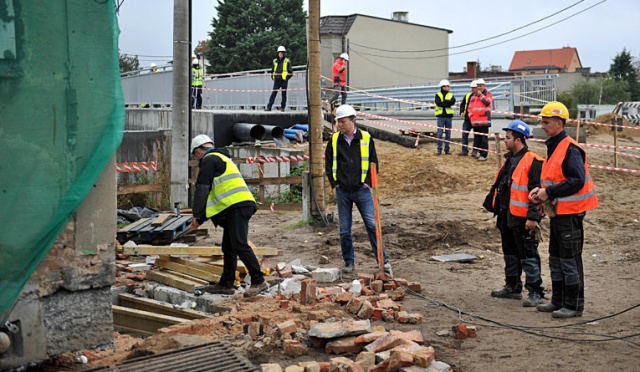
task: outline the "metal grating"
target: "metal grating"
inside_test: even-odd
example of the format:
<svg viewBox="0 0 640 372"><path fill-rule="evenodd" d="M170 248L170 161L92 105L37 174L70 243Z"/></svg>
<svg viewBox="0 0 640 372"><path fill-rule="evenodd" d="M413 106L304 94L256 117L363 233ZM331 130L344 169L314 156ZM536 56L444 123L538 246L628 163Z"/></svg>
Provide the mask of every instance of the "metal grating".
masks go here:
<svg viewBox="0 0 640 372"><path fill-rule="evenodd" d="M183 371L196 372L200 371L207 372L245 372L261 371L244 357L239 355L226 344L220 341L157 354L133 359L118 364L87 370L85 371L98 371L137 372L143 371L164 372L162 371L170 372Z"/></svg>

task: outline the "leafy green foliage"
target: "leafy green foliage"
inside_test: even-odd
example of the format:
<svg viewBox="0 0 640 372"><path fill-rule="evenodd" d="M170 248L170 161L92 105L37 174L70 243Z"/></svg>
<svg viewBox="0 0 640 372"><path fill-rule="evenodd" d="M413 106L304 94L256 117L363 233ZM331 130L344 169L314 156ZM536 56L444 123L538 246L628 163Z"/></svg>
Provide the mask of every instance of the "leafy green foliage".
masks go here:
<svg viewBox="0 0 640 372"><path fill-rule="evenodd" d="M634 67L633 59L629 51L628 52L624 47L622 51L614 57L613 62L610 67L609 74L611 77L617 81L626 81L628 84L628 90L631 96L626 100L634 100L632 101L640 100L640 84L638 81L638 73Z"/></svg>
<svg viewBox="0 0 640 372"><path fill-rule="evenodd" d="M602 77L594 80L585 80L577 82L570 91L577 101L577 103L584 104L615 104L621 101L630 101L629 86L625 80L619 80L603 78Z"/></svg>
<svg viewBox="0 0 640 372"><path fill-rule="evenodd" d="M126 72L135 71L139 70L140 66L138 56L130 56L126 54L119 54L119 68L121 74Z"/></svg>
<svg viewBox="0 0 640 372"><path fill-rule="evenodd" d="M276 56L276 48L281 45L285 46L287 51L286 55L294 65L306 64L306 14L303 10L303 0L220 0L216 8L218 18L212 20L213 31L209 33L211 38L208 42L208 46L204 54L211 64L211 73L220 73L271 68L273 60Z"/></svg>
<svg viewBox="0 0 640 372"><path fill-rule="evenodd" d="M298 184L294 185L293 184L289 186L289 190L283 192L274 197L266 198L268 203L302 203L302 185ZM305 162L303 166L292 167L290 172L287 177L302 176L303 173L308 166L308 162Z"/></svg>

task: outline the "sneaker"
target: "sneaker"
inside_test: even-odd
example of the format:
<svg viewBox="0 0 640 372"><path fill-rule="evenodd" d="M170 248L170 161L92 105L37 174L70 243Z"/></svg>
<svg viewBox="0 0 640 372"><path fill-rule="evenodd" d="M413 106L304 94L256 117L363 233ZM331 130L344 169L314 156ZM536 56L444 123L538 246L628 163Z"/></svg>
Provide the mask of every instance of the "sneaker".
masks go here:
<svg viewBox="0 0 640 372"><path fill-rule="evenodd" d="M487 161L487 158L482 156L479 156L477 159L477 160L482 162Z"/></svg>
<svg viewBox="0 0 640 372"><path fill-rule="evenodd" d="M520 293L514 292L514 290L508 286L504 286L504 287L492 291L491 294L492 297L500 298L515 299L522 299L522 294Z"/></svg>
<svg viewBox="0 0 640 372"><path fill-rule="evenodd" d="M343 273L353 273L355 269L353 264L346 264L344 268L342 270Z"/></svg>
<svg viewBox="0 0 640 372"><path fill-rule="evenodd" d="M564 318L581 317L583 312L581 311L568 309L564 307L560 309L552 312L552 317L555 318Z"/></svg>
<svg viewBox="0 0 640 372"><path fill-rule="evenodd" d="M538 311L543 312L553 312L557 310L559 310L563 307L554 304L551 302L547 302L549 303L537 305L536 307Z"/></svg>
<svg viewBox="0 0 640 372"><path fill-rule="evenodd" d="M244 296L245 297L252 297L257 295L265 291L269 288L268 283L264 282L260 284L253 284L245 291Z"/></svg>
<svg viewBox="0 0 640 372"><path fill-rule="evenodd" d="M198 296L204 294L206 291L206 293L215 294L232 295L235 293L235 289L233 287L223 286L219 284L216 284L212 285L201 287L194 289L194 294Z"/></svg>
<svg viewBox="0 0 640 372"><path fill-rule="evenodd" d="M388 275L389 277L393 277L393 271L391 266L388 262L384 264L384 273Z"/></svg>
<svg viewBox="0 0 640 372"><path fill-rule="evenodd" d="M543 303L543 301L544 301L542 297L539 293L534 291L530 291L528 294L528 298L527 299L523 301L523 307L535 307Z"/></svg>

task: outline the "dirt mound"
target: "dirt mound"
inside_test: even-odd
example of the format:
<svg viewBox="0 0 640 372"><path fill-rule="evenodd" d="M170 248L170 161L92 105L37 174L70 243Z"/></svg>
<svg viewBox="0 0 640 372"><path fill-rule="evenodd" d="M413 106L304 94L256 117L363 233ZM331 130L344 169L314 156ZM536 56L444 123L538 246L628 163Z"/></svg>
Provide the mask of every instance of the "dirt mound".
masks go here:
<svg viewBox="0 0 640 372"><path fill-rule="evenodd" d="M623 118L622 125L625 127L622 131L618 132L619 137L625 138L629 138L636 137L640 136L640 130L632 129L636 127L635 124ZM586 129L592 134L604 134L609 133L613 134L611 126L604 126L591 124L587 124ZM597 117L592 121L599 123L611 124L611 121L614 116L614 113L607 113Z"/></svg>

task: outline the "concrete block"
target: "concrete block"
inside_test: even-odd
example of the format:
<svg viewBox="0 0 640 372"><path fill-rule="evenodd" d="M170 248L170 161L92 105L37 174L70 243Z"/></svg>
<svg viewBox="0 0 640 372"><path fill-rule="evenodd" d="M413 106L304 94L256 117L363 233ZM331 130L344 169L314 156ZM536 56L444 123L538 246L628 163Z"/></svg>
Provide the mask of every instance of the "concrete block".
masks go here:
<svg viewBox="0 0 640 372"><path fill-rule="evenodd" d="M319 283L331 283L337 281L340 277L340 270L337 268L319 268L311 272L311 277Z"/></svg>
<svg viewBox="0 0 640 372"><path fill-rule="evenodd" d="M304 367L296 366L290 366L286 367L284 372L304 372Z"/></svg>
<svg viewBox="0 0 640 372"><path fill-rule="evenodd" d="M380 293L383 292L384 288L384 284L383 281L379 280L373 280L370 285L372 290L376 293Z"/></svg>
<svg viewBox="0 0 640 372"><path fill-rule="evenodd" d="M275 363L270 363L266 364L261 364L260 366L261 372L283 372L283 371L279 364Z"/></svg>

